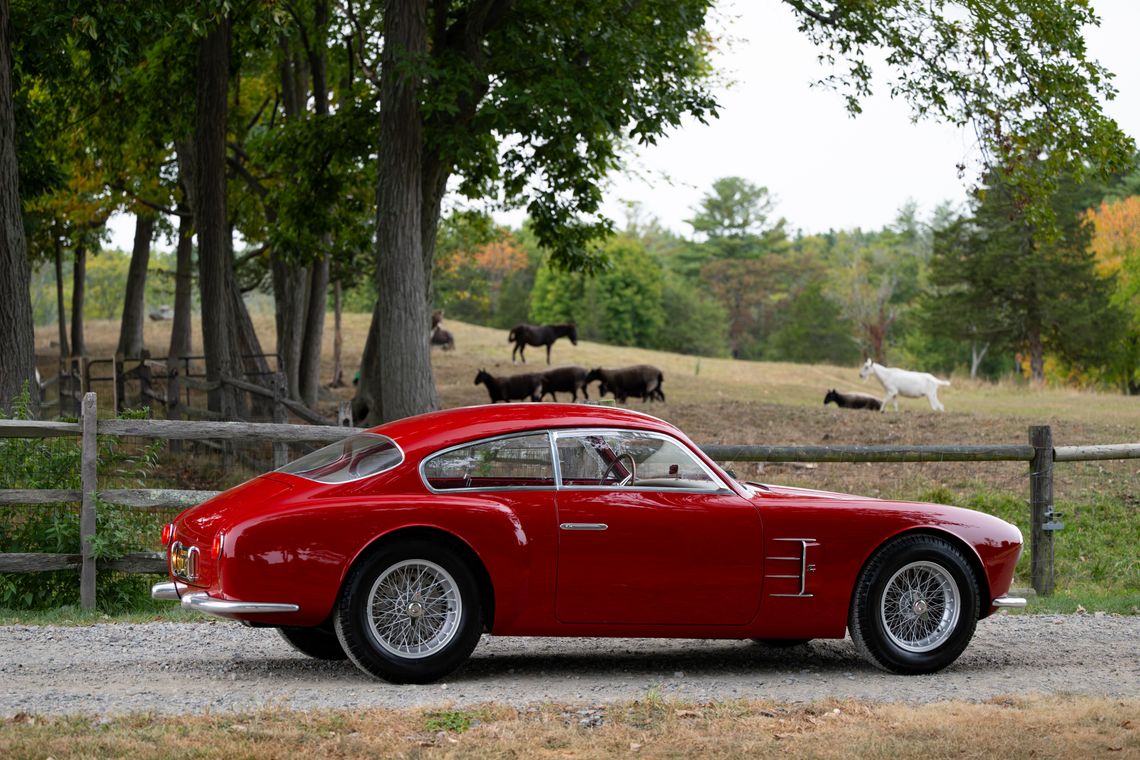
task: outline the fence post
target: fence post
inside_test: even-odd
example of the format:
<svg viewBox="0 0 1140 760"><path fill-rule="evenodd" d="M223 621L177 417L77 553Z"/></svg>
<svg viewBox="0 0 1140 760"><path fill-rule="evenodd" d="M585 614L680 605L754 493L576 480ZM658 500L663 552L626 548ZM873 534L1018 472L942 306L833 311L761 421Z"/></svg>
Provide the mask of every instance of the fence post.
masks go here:
<svg viewBox="0 0 1140 760"><path fill-rule="evenodd" d="M97 412L96 393L88 392L83 396L81 418L82 426L81 449L81 491L82 495L80 523L81 555L80 599L82 608L86 610L94 610L96 603L96 564L93 552L93 543L97 525L96 502L97 452Z"/></svg>
<svg viewBox="0 0 1140 760"><path fill-rule="evenodd" d="M283 372L278 371L272 377L273 403L273 423L287 423L287 416L285 407L283 403L283 398L287 394L286 377ZM288 463L288 452L287 445L283 442L275 442L273 446L274 468L278 469Z"/></svg>
<svg viewBox="0 0 1140 760"><path fill-rule="evenodd" d="M338 426L343 427L353 427L353 421L351 407L351 402L345 401L338 402Z"/></svg>
<svg viewBox="0 0 1140 760"><path fill-rule="evenodd" d="M1030 490L1031 524L1030 544L1031 558L1031 583L1038 595L1045 596L1052 595L1054 588L1054 569L1053 564L1054 552L1052 523L1053 517L1053 479L1054 451L1050 426L1030 426L1028 439L1036 452L1030 464Z"/></svg>

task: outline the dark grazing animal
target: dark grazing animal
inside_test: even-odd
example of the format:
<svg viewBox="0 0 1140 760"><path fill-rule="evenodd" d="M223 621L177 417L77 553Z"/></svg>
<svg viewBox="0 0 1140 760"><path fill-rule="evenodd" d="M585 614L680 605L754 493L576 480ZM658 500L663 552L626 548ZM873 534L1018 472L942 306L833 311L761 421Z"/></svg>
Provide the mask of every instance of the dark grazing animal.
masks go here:
<svg viewBox="0 0 1140 760"><path fill-rule="evenodd" d="M539 325L519 324L509 332L508 341L516 344L512 351L512 362L516 361L516 353L525 364L525 356L524 352L527 345L534 346L546 346L547 364L550 364L550 353L553 342L561 337L569 337L573 345L577 345L577 330L574 322L565 324Z"/></svg>
<svg viewBox="0 0 1140 760"><path fill-rule="evenodd" d="M439 346L446 351L455 349L455 342L452 333L444 328L436 326L431 334L430 343L431 346Z"/></svg>
<svg viewBox="0 0 1140 760"><path fill-rule="evenodd" d="M443 310L434 310L431 315L431 327L430 329L434 332L435 329L439 327L442 321L444 313Z"/></svg>
<svg viewBox="0 0 1140 760"><path fill-rule="evenodd" d="M491 403L530 399L536 402L541 400L542 392L542 377L540 373L524 373L511 376L495 377L489 374L484 369L480 369L475 378L474 384L484 384L489 392Z"/></svg>
<svg viewBox="0 0 1140 760"><path fill-rule="evenodd" d="M665 395L662 389L663 373L659 368L651 365L635 365L627 367L614 369L595 368L589 372L586 379L587 384L596 380L600 383L599 388L600 397L611 392L619 403L624 403L628 397L639 397L644 401L665 401Z"/></svg>
<svg viewBox="0 0 1140 760"><path fill-rule="evenodd" d="M588 371L585 367L577 366L566 366L545 370L542 374L542 394L544 398L548 392L554 401L557 401L556 392L567 392L572 394L575 402L578 398L578 391L581 390L583 397L588 400L587 381Z"/></svg>
<svg viewBox="0 0 1140 760"><path fill-rule="evenodd" d="M831 389L825 394L824 406L833 401L839 408L864 409L876 411L881 411L883 407L883 400L868 394L858 393L846 393Z"/></svg>

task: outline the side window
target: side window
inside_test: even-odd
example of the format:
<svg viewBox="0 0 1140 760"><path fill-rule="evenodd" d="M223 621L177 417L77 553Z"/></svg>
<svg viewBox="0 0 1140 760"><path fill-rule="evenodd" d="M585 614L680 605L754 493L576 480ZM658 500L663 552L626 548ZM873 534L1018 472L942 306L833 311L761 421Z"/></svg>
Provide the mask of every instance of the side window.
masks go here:
<svg viewBox="0 0 1140 760"><path fill-rule="evenodd" d="M428 486L436 490L464 489L553 488L554 480L549 439L547 433L541 433L479 442L435 455L423 464L423 476Z"/></svg>
<svg viewBox="0 0 1140 760"><path fill-rule="evenodd" d="M675 441L662 436L631 431L607 431L594 433L559 434L557 440L560 474L564 487L613 487L712 489L721 486L688 450Z"/></svg>

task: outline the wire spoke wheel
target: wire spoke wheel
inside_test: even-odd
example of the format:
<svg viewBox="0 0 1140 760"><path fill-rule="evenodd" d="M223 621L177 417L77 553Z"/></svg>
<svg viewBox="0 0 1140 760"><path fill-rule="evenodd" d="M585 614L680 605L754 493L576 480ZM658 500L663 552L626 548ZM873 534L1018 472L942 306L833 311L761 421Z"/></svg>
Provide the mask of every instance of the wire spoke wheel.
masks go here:
<svg viewBox="0 0 1140 760"><path fill-rule="evenodd" d="M445 649L459 630L463 609L463 601L456 581L448 571L436 563L423 559L409 559L392 565L376 578L367 597L367 618L371 636L382 649L399 657L413 659L428 657Z"/></svg>
<svg viewBox="0 0 1140 760"><path fill-rule="evenodd" d="M895 645L908 652L918 653L931 651L946 642L954 634L961 611L961 601L958 585L944 566L928 561L918 561L903 566L887 581L880 601L879 612L884 632Z"/></svg>

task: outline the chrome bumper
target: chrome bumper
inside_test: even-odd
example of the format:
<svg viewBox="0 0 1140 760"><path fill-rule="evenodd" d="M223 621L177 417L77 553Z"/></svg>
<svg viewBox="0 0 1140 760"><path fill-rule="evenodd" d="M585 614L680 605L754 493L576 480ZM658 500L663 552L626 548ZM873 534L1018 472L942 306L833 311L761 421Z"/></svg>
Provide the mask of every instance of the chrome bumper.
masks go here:
<svg viewBox="0 0 1140 760"><path fill-rule="evenodd" d="M1026 607L1027 603L1026 599L1015 597L1002 596L994 599L992 602L992 606L999 608L1022 608Z"/></svg>
<svg viewBox="0 0 1140 760"><path fill-rule="evenodd" d="M211 597L205 592L200 591L190 592L185 584L167 581L152 585L151 597L156 600L179 601L183 609L218 615L281 613L296 612L300 608L297 604L252 602L219 599Z"/></svg>

